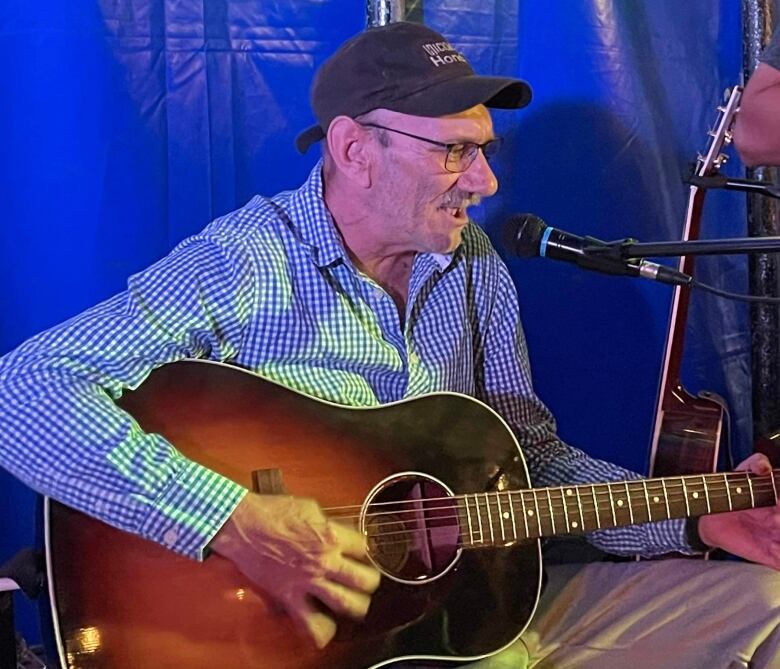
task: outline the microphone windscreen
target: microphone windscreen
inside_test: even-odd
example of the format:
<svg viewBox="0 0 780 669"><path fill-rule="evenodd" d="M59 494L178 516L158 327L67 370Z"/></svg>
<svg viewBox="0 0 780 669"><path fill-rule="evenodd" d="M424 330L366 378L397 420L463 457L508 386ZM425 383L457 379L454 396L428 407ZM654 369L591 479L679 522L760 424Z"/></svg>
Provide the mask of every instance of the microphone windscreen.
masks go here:
<svg viewBox="0 0 780 669"><path fill-rule="evenodd" d="M539 251L541 239L547 226L539 216L531 213L513 214L505 223L502 232L502 240L504 248L516 255L522 257L534 257L539 255Z"/></svg>

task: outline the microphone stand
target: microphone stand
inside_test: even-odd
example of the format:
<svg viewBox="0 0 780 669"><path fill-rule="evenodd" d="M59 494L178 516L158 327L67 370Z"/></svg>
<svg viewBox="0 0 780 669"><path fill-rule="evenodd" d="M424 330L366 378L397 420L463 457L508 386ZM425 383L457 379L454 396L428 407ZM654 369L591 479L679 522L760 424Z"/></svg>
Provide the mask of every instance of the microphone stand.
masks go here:
<svg viewBox="0 0 780 669"><path fill-rule="evenodd" d="M615 259L624 259L655 257L764 253L780 252L780 236L760 237L641 243L629 238L612 242L584 246L582 250L585 256L604 257ZM770 182L733 178L718 174L709 176L692 175L686 180L690 185L700 188L721 188L759 194L772 198L780 199L780 187Z"/></svg>
<svg viewBox="0 0 780 669"><path fill-rule="evenodd" d="M601 245L588 245L583 248L583 254L595 257L606 257L620 259L699 255L717 255L751 253L767 253L780 252L780 236L770 236L705 240L654 242L642 243L630 238L605 243Z"/></svg>

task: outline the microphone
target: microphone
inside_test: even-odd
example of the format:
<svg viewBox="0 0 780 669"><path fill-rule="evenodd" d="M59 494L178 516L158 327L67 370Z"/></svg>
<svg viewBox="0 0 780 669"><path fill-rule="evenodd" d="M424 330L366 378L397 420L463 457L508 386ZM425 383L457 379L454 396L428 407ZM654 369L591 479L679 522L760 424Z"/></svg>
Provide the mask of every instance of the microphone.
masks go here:
<svg viewBox="0 0 780 669"><path fill-rule="evenodd" d="M503 227L503 246L513 254L522 257L530 257L541 256L573 263L585 269L613 275L623 275L644 278L674 285L690 285L694 278L672 268L642 259L638 262L620 257L614 246L593 237L581 237L546 225L541 218L532 213L511 215Z"/></svg>

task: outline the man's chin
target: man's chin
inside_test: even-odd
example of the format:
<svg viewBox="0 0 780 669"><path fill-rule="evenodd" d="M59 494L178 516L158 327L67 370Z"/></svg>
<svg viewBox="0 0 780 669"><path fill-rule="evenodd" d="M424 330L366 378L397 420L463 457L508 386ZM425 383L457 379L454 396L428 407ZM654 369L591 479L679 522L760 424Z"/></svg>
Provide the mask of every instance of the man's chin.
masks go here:
<svg viewBox="0 0 780 669"><path fill-rule="evenodd" d="M439 254L448 254L454 252L462 242L462 229L453 230L449 235L442 235L438 238L437 238L432 246L432 252Z"/></svg>

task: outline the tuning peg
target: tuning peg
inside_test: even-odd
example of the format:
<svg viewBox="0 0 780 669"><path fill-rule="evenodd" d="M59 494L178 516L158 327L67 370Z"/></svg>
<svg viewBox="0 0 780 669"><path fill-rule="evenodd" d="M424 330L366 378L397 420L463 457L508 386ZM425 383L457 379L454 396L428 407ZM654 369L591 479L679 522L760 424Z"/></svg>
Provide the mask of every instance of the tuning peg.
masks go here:
<svg viewBox="0 0 780 669"><path fill-rule="evenodd" d="M730 144L733 140L733 131L731 130L727 130L724 134L724 144Z"/></svg>
<svg viewBox="0 0 780 669"><path fill-rule="evenodd" d="M718 156L714 161L715 165L719 168L725 163L728 161L729 157L725 154L722 153L718 155Z"/></svg>

